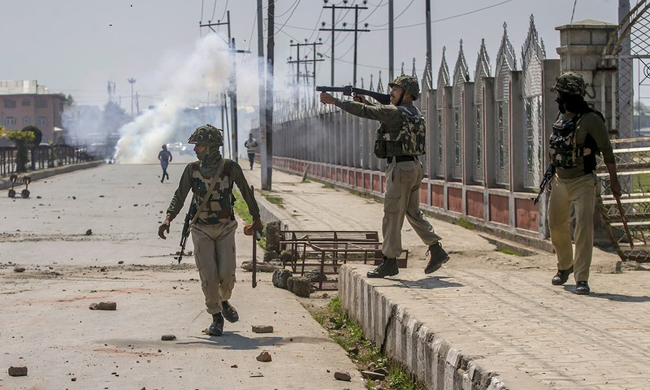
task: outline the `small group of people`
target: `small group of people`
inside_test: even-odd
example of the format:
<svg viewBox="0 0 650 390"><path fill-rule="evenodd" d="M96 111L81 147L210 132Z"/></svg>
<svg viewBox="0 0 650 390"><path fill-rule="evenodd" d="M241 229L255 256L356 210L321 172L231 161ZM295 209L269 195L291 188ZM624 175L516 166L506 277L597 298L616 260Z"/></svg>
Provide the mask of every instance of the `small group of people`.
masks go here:
<svg viewBox="0 0 650 390"><path fill-rule="evenodd" d="M603 116L585 103L586 84L580 75L569 72L561 75L551 90L556 93L559 112L549 144L549 159L555 168L548 208L551 239L557 255L557 272L551 281L553 285L563 285L574 272L577 294L590 294L588 280L593 248L593 216L598 190L595 173L597 153L602 153L610 176L612 194L617 197L621 195L612 148ZM159 236L165 239L172 222L181 210L189 190L193 192L192 200L198 209L191 226L195 260L199 273L207 310L214 318L208 330L211 335L219 336L223 333L224 319L234 323L239 319L238 313L229 301L235 284L236 254L234 237L237 226L233 209L233 185L237 185L254 221L251 227L253 233L262 229L258 205L238 163L224 158L220 154L223 138L222 131L210 125L198 127L188 140L194 147L198 160L186 166L168 209L165 220L158 229ZM419 209L419 191L423 176L423 169L418 157L425 152L425 119L413 103L421 95L416 77L402 75L390 83L390 105L372 104L362 96L355 96L352 101L338 99L327 93L321 93L320 100L323 104L332 104L353 115L379 121L375 146L376 157L387 159L386 186L382 227L383 240L381 264L366 274L370 278L383 278L398 275L397 259L402 253L401 232L405 217L428 248L429 259L423 273L430 274L441 268L451 258L440 243L441 239ZM252 170L257 142L250 133L246 145ZM575 210L575 254L572 247L570 225L572 205ZM165 177L166 156L159 156Z"/></svg>

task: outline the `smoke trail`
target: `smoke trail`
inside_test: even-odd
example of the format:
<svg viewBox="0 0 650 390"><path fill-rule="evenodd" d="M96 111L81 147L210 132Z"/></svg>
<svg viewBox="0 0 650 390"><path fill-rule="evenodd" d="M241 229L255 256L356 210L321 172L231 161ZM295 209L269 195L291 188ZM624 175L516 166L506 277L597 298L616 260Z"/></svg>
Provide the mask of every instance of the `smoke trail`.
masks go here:
<svg viewBox="0 0 650 390"><path fill-rule="evenodd" d="M230 71L230 64L228 47L224 40L216 34L210 34L197 42L194 51L172 75L165 80L168 84L163 101L154 108L137 117L134 121L123 126L119 131L121 136L117 144L114 158L117 163L133 164L157 162L157 155L161 144L168 142L175 130L180 125L178 113L198 96L203 96L206 90L220 93L227 89Z"/></svg>

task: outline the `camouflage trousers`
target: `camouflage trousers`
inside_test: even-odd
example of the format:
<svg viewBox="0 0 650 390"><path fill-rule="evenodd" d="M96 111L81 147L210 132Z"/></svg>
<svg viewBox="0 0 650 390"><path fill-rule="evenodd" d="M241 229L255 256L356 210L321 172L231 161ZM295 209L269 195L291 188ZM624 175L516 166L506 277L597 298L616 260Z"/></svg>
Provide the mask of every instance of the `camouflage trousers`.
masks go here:
<svg viewBox="0 0 650 390"><path fill-rule="evenodd" d="M423 178L423 172L422 165L417 161L406 161L398 163L392 161L386 168L386 189L384 203L384 213L382 225L383 241L382 253L389 258L399 257L402 252L401 232L405 216L422 241L428 246L436 243L441 239L435 233L433 228L424 217L419 208L419 195L420 185Z"/></svg>
<svg viewBox="0 0 650 390"><path fill-rule="evenodd" d="M548 209L548 215L551 240L557 255L559 270L566 270L573 266L575 281L588 281L592 255L594 235L594 225L593 220L597 194L597 179L595 175L590 174L572 179L561 179L555 175L552 186ZM575 241L575 255L573 251L570 228L571 220L571 209L572 205L574 209L575 225L574 235Z"/></svg>
<svg viewBox="0 0 650 390"><path fill-rule="evenodd" d="M236 257L235 234L237 226L237 220L214 224L194 224L191 229L192 238L194 246L194 255L196 264L200 277L202 289L205 299L208 314L215 314L222 311L222 302L231 298L235 283Z"/></svg>

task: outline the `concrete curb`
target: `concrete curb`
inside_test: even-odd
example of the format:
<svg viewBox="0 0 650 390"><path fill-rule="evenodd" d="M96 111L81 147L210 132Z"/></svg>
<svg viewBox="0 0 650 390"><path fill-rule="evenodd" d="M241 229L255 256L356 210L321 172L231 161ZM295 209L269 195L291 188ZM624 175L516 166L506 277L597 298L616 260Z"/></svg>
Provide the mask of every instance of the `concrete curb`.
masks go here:
<svg viewBox="0 0 650 390"><path fill-rule="evenodd" d="M384 295L377 286L372 285L354 267L345 265L340 269L339 280L339 295L343 309L356 321L361 324L366 338L374 341L384 355L401 364L412 373L430 389L470 390L487 389L485 390L507 389L506 385L494 373L483 369L470 357L464 355L422 323Z"/></svg>
<svg viewBox="0 0 650 390"><path fill-rule="evenodd" d="M102 165L105 161L99 160L100 161L95 161L73 164L52 168L36 171L32 171L19 174L19 178L25 175L31 176L32 181L36 181L60 174L72 172L78 170L92 168ZM6 178L0 179L0 190L11 188L12 184L8 177Z"/></svg>

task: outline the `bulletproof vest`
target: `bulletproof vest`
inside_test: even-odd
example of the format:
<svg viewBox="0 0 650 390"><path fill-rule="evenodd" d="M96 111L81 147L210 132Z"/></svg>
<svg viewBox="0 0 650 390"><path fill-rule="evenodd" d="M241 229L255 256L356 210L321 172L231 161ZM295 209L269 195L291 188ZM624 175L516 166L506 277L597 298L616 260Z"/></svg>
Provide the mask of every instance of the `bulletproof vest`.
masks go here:
<svg viewBox="0 0 650 390"><path fill-rule="evenodd" d="M595 140L588 133L583 144L578 145L576 142L576 133L580 126L580 121L585 114L589 112L595 112L602 118L602 114L594 110L590 110L585 113L577 114L569 120L563 120L560 114L553 126L553 132L549 140L549 150L550 160L555 167L564 168L573 168L578 167L579 159L581 156L584 167L584 173L590 173L596 168L596 156L599 152Z"/></svg>
<svg viewBox="0 0 650 390"><path fill-rule="evenodd" d="M419 156L425 154L426 142L426 121L424 116L410 113L408 110L398 107L402 118L402 125L400 130L396 132L384 132L381 128L377 130L374 153L377 157L382 158L400 156Z"/></svg>
<svg viewBox="0 0 650 390"><path fill-rule="evenodd" d="M230 177L230 160L224 160L225 166L215 186L213 191L209 196L208 202L199 215L197 222L203 224L214 224L222 222L225 220L234 220L233 206L234 204L234 197L232 193L232 188L233 182ZM207 192L213 178L201 175L199 168L200 166L199 161L191 164L192 170L192 190L197 204L201 204L208 195Z"/></svg>

